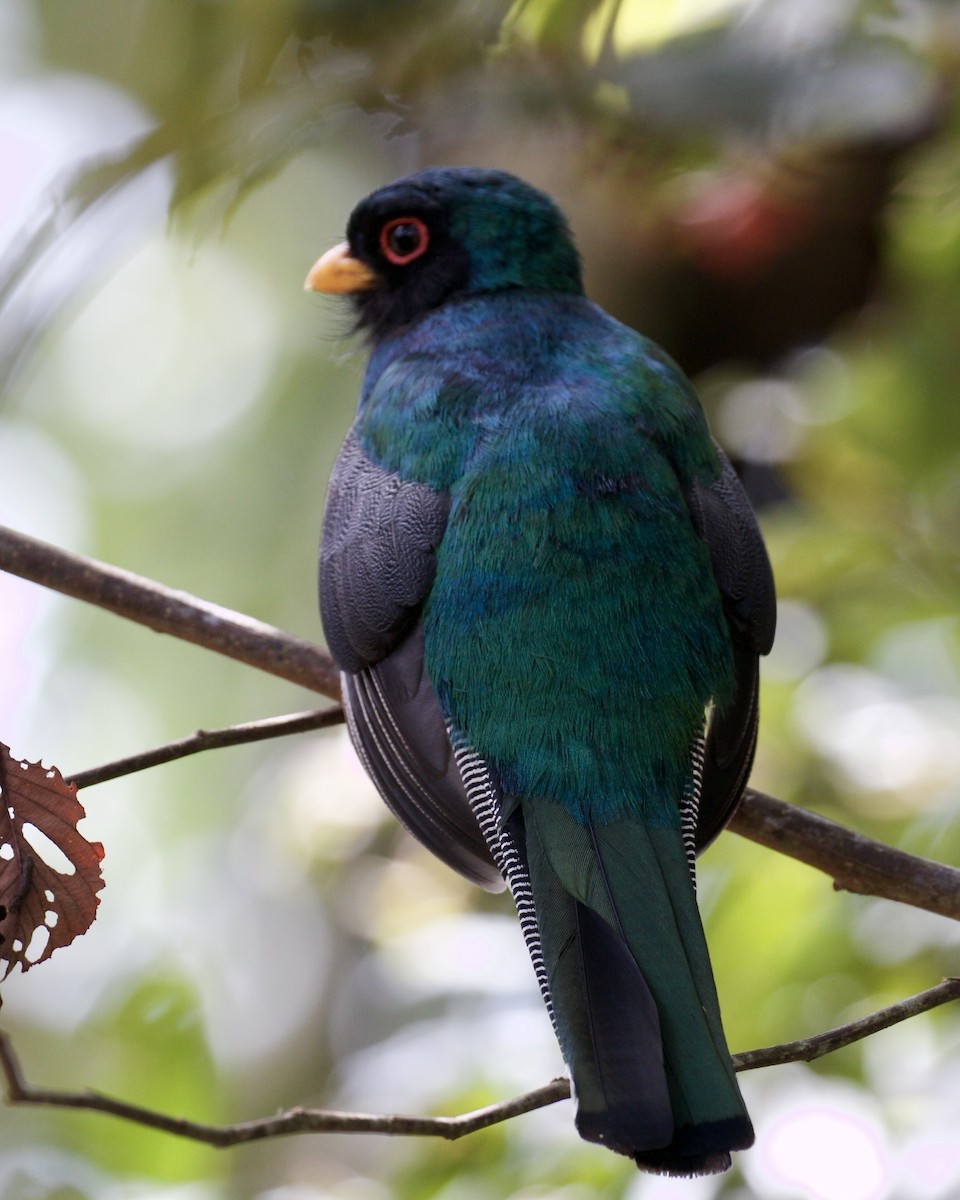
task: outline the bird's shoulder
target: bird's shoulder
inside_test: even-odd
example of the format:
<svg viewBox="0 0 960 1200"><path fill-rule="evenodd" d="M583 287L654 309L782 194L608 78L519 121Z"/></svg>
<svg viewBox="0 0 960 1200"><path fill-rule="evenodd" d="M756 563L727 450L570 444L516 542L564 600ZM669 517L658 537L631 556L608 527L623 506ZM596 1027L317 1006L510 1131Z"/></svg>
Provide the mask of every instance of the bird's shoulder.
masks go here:
<svg viewBox="0 0 960 1200"><path fill-rule="evenodd" d="M682 479L714 478L718 468L703 413L693 388L675 362L653 342L620 323L585 298L518 291L445 305L376 349L370 359L356 428L368 454L376 461L399 474L448 490L472 466L505 453L512 458L523 444L539 453L546 449L554 460L573 459L586 469L596 459L598 470L609 472L608 456L659 454L669 459Z"/></svg>

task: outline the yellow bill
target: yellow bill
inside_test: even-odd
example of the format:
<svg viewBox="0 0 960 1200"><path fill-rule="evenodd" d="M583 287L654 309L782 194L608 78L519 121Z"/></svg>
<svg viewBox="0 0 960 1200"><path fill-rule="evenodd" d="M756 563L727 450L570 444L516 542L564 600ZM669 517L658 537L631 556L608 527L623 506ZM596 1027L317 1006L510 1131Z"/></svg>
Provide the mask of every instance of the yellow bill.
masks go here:
<svg viewBox="0 0 960 1200"><path fill-rule="evenodd" d="M306 290L329 294L346 294L368 290L376 286L379 278L370 267L351 255L348 243L344 242L332 248L322 255L312 267L307 275L304 286Z"/></svg>

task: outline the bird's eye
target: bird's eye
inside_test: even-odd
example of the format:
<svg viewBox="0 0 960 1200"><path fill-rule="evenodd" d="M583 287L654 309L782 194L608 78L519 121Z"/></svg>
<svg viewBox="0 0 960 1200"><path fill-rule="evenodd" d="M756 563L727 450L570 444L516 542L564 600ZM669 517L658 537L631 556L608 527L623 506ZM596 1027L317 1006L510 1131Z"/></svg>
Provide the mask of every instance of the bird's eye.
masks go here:
<svg viewBox="0 0 960 1200"><path fill-rule="evenodd" d="M382 228L380 234L380 248L387 260L396 265L404 265L421 256L427 249L429 242L429 234L427 226L419 217L400 217L387 222Z"/></svg>

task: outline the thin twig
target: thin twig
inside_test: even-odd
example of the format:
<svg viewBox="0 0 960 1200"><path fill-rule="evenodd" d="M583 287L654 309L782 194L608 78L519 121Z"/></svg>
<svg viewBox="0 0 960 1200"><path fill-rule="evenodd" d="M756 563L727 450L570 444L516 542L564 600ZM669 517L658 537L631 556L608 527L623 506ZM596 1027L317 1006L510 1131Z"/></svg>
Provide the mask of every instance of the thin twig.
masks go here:
<svg viewBox="0 0 960 1200"><path fill-rule="evenodd" d="M739 1053L732 1055L735 1071L743 1071L800 1061L809 1062L910 1018L960 998L960 978L950 977L922 992L906 998L865 1017L805 1039Z"/></svg>
<svg viewBox="0 0 960 1200"><path fill-rule="evenodd" d="M174 761L201 752L327 728L342 723L344 719L343 709L339 706L264 719L213 730L197 730L192 734L164 745L66 776L66 781L83 788Z"/></svg>
<svg viewBox="0 0 960 1200"><path fill-rule="evenodd" d="M8 1035L0 1031L0 1068L7 1084L6 1102L12 1106L32 1105L89 1110L104 1113L143 1126L220 1148L281 1136L313 1132L384 1134L392 1136L438 1136L451 1140L570 1097L569 1081L562 1077L521 1096L453 1117L426 1117L397 1114L370 1114L295 1107L269 1117L234 1124L218 1126L167 1115L87 1089L79 1092L31 1088L25 1081Z"/></svg>
<svg viewBox="0 0 960 1200"><path fill-rule="evenodd" d="M733 831L762 845L790 856L832 876L836 888L860 894L883 897L956 919L960 919L960 870L885 845L861 834L849 830L826 818L796 807L749 788L729 827Z"/></svg>
<svg viewBox="0 0 960 1200"><path fill-rule="evenodd" d="M339 700L339 674L330 657L320 647L247 616L169 588L129 572L66 551L0 525L0 569L107 610L161 632L201 646Z"/></svg>
<svg viewBox="0 0 960 1200"><path fill-rule="evenodd" d="M8 1105L33 1105L92 1110L164 1132L221 1148L291 1134L326 1132L380 1134L395 1136L433 1136L453 1140L570 1097L570 1082L563 1076L520 1096L452 1117L429 1117L394 1114L366 1114L296 1107L267 1118L220 1126L173 1117L87 1089L79 1092L32 1088L26 1083L8 1035L0 1033L0 1069L6 1082ZM935 986L867 1017L807 1039L733 1055L734 1067L738 1071L797 1061L810 1061L932 1008L960 998L960 979L947 979Z"/></svg>

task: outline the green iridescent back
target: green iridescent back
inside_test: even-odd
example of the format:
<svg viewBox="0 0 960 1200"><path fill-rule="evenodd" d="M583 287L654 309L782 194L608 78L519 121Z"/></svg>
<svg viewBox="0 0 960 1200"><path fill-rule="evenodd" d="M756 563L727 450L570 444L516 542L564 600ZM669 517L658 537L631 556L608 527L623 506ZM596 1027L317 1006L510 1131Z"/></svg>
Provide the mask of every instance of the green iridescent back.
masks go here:
<svg viewBox="0 0 960 1200"><path fill-rule="evenodd" d="M579 820L611 821L632 813L653 824L677 825L677 801L688 781L690 743L702 731L707 703L724 703L733 687L729 634L705 547L693 530L682 492L693 480L712 482L719 468L700 406L684 377L660 350L582 298L517 289L446 305L379 349L370 365L373 388L362 400L356 431L370 458L394 472L450 492L453 505L424 614L426 666L451 724L498 770L506 793L554 799Z"/></svg>

